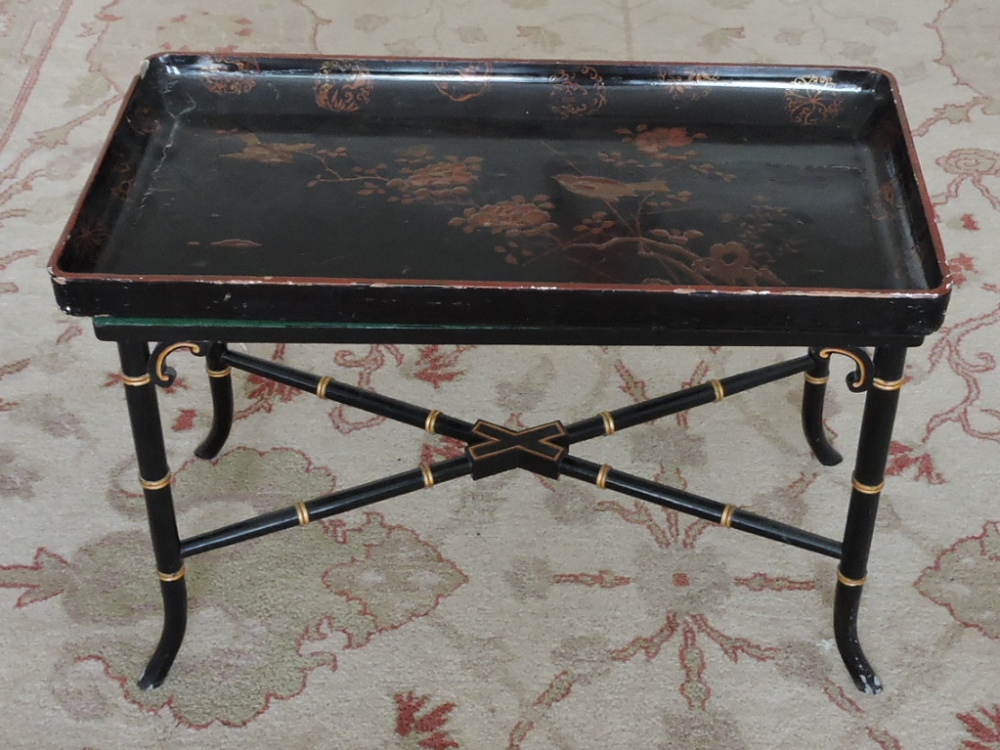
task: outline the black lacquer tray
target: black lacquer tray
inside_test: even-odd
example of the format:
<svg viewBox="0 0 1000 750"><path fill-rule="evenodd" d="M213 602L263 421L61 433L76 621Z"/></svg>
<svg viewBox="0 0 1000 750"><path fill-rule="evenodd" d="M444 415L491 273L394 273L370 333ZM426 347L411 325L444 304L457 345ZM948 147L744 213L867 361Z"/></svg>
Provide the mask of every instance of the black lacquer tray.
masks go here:
<svg viewBox="0 0 1000 750"><path fill-rule="evenodd" d="M916 340L940 326L948 300L949 280L895 85L889 75L878 70L658 64L266 57L166 54L149 59L130 91L109 142L50 263L57 299L66 313L122 319L169 319L312 324L395 331L564 329L575 342L603 338L587 332L617 330L625 341L671 342L740 333L806 342L846 339L865 345L887 339Z"/></svg>

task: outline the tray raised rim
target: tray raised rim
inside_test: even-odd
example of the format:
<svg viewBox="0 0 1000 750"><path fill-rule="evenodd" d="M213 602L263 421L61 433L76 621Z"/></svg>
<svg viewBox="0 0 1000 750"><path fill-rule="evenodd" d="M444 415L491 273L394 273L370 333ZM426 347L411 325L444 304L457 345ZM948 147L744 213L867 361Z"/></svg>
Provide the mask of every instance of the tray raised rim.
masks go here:
<svg viewBox="0 0 1000 750"><path fill-rule="evenodd" d="M425 57L297 54L238 52L224 57L276 60L346 60L385 63L397 62L422 65L427 69L441 63L468 63L485 62L518 65L547 65L576 64L644 69L656 66L704 67L716 70L755 70L793 73L828 72L864 72L882 76L889 84L894 111L900 122L902 139L922 207L936 266L941 275L941 283L932 288L878 289L791 286L758 288L718 285L686 285L606 284L575 282L521 282L454 279L383 279L326 277L163 274L127 274L66 271L59 266L72 231L115 136L123 122L129 103L151 64L172 57L219 57L220 53L201 51L156 53L143 58L139 71L128 87L102 146L46 266L54 286L65 286L80 282L163 284L179 282L210 285L301 286L360 288L446 288L457 289L484 288L521 291L582 290L670 295L715 295L741 297L766 297L877 298L927 300L947 298L953 286L953 277L948 265L926 184L902 101L898 81L891 71L875 66L824 65L812 64L701 63L692 61L646 61L579 58L467 58L444 56Z"/></svg>

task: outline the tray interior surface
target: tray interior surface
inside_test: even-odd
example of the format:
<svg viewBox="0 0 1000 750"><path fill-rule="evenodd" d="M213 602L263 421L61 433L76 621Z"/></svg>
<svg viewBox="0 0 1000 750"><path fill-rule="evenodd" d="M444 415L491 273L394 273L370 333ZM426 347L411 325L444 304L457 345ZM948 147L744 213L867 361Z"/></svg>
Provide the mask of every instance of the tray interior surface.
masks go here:
<svg viewBox="0 0 1000 750"><path fill-rule="evenodd" d="M460 283L568 284L887 290L926 290L941 283L895 110L874 94L874 86L802 83L805 78L764 86L741 82L738 70L728 80L680 89L665 80L604 75L599 92L571 93L553 71L483 82L467 75L451 97L419 76L333 71L281 75L226 68L223 85L207 86L199 64L163 68L139 83L62 250L59 269L93 275L272 278ZM574 86L593 89L593 78L583 76Z"/></svg>

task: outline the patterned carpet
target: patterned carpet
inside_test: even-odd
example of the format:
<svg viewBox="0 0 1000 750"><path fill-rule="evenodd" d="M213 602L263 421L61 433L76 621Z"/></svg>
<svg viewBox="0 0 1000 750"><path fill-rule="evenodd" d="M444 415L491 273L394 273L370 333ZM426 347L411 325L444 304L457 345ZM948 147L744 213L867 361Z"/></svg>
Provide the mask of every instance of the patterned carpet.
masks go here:
<svg viewBox="0 0 1000 750"><path fill-rule="evenodd" d="M1000 750L1000 514L995 489L1000 446L1000 262L989 239L1000 233L1000 7L992 0L677 0L501 0L215 2L128 0L0 0L0 680L0 746L13 748L252 747L373 749L824 748ZM160 632L160 610L114 347L94 340L88 322L58 312L44 267L140 60L154 51L189 50L821 64L885 67L898 77L956 285L945 327L911 354L861 616L862 639L887 688L874 698L855 691L831 640L834 562L580 485L519 473L455 483L199 558L188 565L192 602L187 640L165 685L144 693L134 683ZM178 383L160 398L182 533L190 534L456 453L456 444L257 379L236 376L237 421L224 455L209 463L190 457L212 418L200 363L178 355ZM251 347L251 352L464 417L517 425L577 419L644 398L777 361L790 352L737 349L527 348L431 346ZM841 535L851 461L827 470L812 459L798 428L799 378L612 437L581 454L832 536ZM833 387L827 413L840 450L851 456L863 398Z"/></svg>

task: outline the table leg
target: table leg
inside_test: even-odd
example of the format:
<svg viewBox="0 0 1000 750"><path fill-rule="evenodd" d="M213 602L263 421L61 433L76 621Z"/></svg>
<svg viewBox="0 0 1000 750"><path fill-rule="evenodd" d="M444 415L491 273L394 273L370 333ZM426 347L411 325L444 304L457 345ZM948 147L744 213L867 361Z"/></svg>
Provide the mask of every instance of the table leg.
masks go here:
<svg viewBox="0 0 1000 750"><path fill-rule="evenodd" d="M231 373L232 368L226 365L223 359L226 349L225 343L213 343L209 349L206 359L206 368L210 383L210 388L213 406L213 420L209 433L194 452L197 457L204 459L211 459L217 456L228 438L233 420L233 393Z"/></svg>
<svg viewBox="0 0 1000 750"><path fill-rule="evenodd" d="M867 575L867 565L881 491L884 486L885 472L900 389L902 385L906 350L902 345L882 346L875 351L873 380L866 397L840 563L838 570L834 608L834 628L837 644L845 664L859 689L870 694L881 692L882 684L864 654L857 633L857 619L862 591Z"/></svg>
<svg viewBox="0 0 1000 750"><path fill-rule="evenodd" d="M804 373L805 382L804 386L801 417L803 430L809 445L817 459L824 465L831 466L839 464L842 460L842 455L830 444L823 421L824 406L826 390L830 375L830 360L811 353L813 361L812 367Z"/></svg>
<svg viewBox="0 0 1000 750"><path fill-rule="evenodd" d="M145 342L123 341L118 344L127 404L133 435L141 483L144 495L153 548L164 607L164 625L158 645L139 680L142 689L156 688L165 679L183 640L187 617L187 596L184 567L171 490L171 474L167 463L160 417L155 389L148 371L149 349Z"/></svg>

